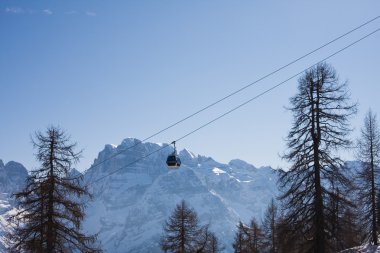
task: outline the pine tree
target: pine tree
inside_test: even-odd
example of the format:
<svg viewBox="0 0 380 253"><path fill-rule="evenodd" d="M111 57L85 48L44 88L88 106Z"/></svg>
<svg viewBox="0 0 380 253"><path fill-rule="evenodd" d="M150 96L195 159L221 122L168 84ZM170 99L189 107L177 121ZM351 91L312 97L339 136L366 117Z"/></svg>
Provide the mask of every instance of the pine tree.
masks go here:
<svg viewBox="0 0 380 253"><path fill-rule="evenodd" d="M81 227L81 223L84 217L84 204L78 201L79 197L84 196L90 196L86 189L80 185L80 178L70 177L69 173L72 165L78 161L81 152L74 152L76 144L69 143L69 139L65 133L60 129L56 127L49 127L45 133L37 132L33 140L33 144L37 151L36 157L41 164L40 168L32 171L27 180L26 186L22 191L15 194L16 199L19 205L20 211L11 218L17 221L18 225L15 229L9 236L11 244L10 252L44 252L48 253L59 252L101 252L101 250L91 245L96 241L96 236L87 236L80 231Z"/></svg>
<svg viewBox="0 0 380 253"><path fill-rule="evenodd" d="M160 245L161 249L166 252L187 253L202 253L217 252L221 250L218 240L214 234L209 231L208 225L202 226L199 225L199 221L197 213L191 208L187 204L183 199L181 203L177 204L173 212L166 222L163 228L165 233L161 236Z"/></svg>
<svg viewBox="0 0 380 253"><path fill-rule="evenodd" d="M357 213L356 206L352 203L351 199L353 198L349 192L345 190L345 196L343 196L339 187L333 186L332 189L332 193L329 197L329 201L326 205L326 218L332 222L327 223L331 226L328 230L330 231L329 236L329 240L331 243L331 247L334 252L339 252L343 250L360 244L360 233L359 224L357 223L358 217L354 214Z"/></svg>
<svg viewBox="0 0 380 253"><path fill-rule="evenodd" d="M255 219L253 218L250 223L250 227L248 229L248 243L250 251L250 252L255 253L259 253L263 247L263 235L261 227L259 225Z"/></svg>
<svg viewBox="0 0 380 253"><path fill-rule="evenodd" d="M237 226L237 230L235 234L234 242L233 243L234 253L248 253L249 251L247 243L248 239L248 234L246 226L240 221Z"/></svg>
<svg viewBox="0 0 380 253"><path fill-rule="evenodd" d="M203 229L199 242L199 246L196 252L197 253L216 253L221 251L225 248L221 246L219 241L215 234L213 232L209 231L209 226L207 225L203 227Z"/></svg>
<svg viewBox="0 0 380 253"><path fill-rule="evenodd" d="M278 246L277 242L278 238L277 224L278 220L278 213L277 206L274 201L274 199L272 199L264 215L264 218L262 224L263 224L264 244L267 249L268 249L267 252L272 253L277 253Z"/></svg>
<svg viewBox="0 0 380 253"><path fill-rule="evenodd" d="M214 233L211 233L208 237L208 238L205 250L201 252L210 253L215 253L220 252L224 250L224 247L220 244L219 240Z"/></svg>
<svg viewBox="0 0 380 253"><path fill-rule="evenodd" d="M361 244L363 236L363 232L360 228L358 221L358 213L351 209L348 209L343 212L342 218L341 220L345 222L342 225L342 230L341 241L337 241L340 243L340 249L338 246L338 251L340 251L344 249L352 248L353 247Z"/></svg>
<svg viewBox="0 0 380 253"><path fill-rule="evenodd" d="M262 231L255 219L252 219L249 226L246 225L241 222L237 225L237 231L235 235L235 239L233 245L232 245L235 251L233 252L238 253L260 253L262 248L263 248L263 238Z"/></svg>
<svg viewBox="0 0 380 253"><path fill-rule="evenodd" d="M278 221L276 225L278 233L278 253L295 253L302 252L302 248L300 246L304 240L304 236L301 232L296 230L289 224L287 219L286 219L281 216Z"/></svg>
<svg viewBox="0 0 380 253"><path fill-rule="evenodd" d="M301 246L303 252L323 253L332 251L328 236L331 225L326 217L326 204L329 195L333 194L331 188L332 180L345 187L349 182L342 172L343 162L339 157L334 156L334 152L341 148L348 148L351 143L347 136L351 130L348 123L348 118L356 112L356 105L350 103L346 83L340 84L334 69L324 62L309 70L299 79L298 92L290 101L292 106L290 109L293 113L294 119L293 125L287 137L288 150L283 157L291 163L290 170L282 173L279 180L280 187L283 191L281 198L287 211L286 215L287 221L297 232L301 231L305 238Z"/></svg>
<svg viewBox="0 0 380 253"><path fill-rule="evenodd" d="M380 131L377 122L376 116L369 109L364 121L364 126L361 130L361 136L358 140L358 157L361 161L362 167L358 174L359 183L358 181L359 194L358 194L362 209L362 224L367 232L371 234L371 240L374 245L378 245L378 219L377 214L378 212L377 207L378 205L376 197L377 193L379 190L378 184L380 169L379 170L380 158Z"/></svg>

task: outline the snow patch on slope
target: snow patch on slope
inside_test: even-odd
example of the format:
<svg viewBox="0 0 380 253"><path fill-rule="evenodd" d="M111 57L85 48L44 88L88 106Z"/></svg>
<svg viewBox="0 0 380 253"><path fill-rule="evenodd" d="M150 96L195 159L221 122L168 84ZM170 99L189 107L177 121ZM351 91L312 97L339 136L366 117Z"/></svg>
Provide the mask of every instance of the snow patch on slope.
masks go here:
<svg viewBox="0 0 380 253"><path fill-rule="evenodd" d="M226 173L226 172L216 167L212 170L216 175L218 175L222 174Z"/></svg>

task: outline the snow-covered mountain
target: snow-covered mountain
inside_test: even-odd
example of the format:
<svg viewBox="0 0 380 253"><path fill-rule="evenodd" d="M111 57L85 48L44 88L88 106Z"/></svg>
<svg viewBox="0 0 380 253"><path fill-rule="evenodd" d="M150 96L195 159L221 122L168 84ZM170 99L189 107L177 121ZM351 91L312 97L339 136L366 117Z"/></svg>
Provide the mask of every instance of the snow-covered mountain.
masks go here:
<svg viewBox="0 0 380 253"><path fill-rule="evenodd" d="M84 223L84 229L91 233L98 233L102 244L102 248L107 252L160 252L158 243L162 232L162 225L169 216L177 203L184 199L198 213L201 223L210 223L212 229L226 247L226 252L230 252L236 224L240 220L247 223L253 217L260 220L271 198L275 196L277 192L276 182L277 178L276 172L269 167L257 168L241 160L233 160L228 164L222 164L209 157L194 154L186 149L178 152L183 164L178 170L168 170L165 163L167 155L174 150L166 144L145 143L137 145L141 141L131 138L127 138L118 146L106 145L94 162L95 165L113 155L114 157L89 170L85 174L85 180L94 196L93 201L89 203L86 213L87 217ZM153 154L129 166L125 166L153 152ZM131 146L135 147L122 152Z"/></svg>
<svg viewBox="0 0 380 253"><path fill-rule="evenodd" d="M210 229L215 233L226 248L225 252L231 252L235 229L237 221L249 222L252 217L260 220L269 202L277 193L277 173L269 167L257 168L241 160L233 160L228 164L222 164L209 157L194 154L186 149L179 152L182 164L178 170L169 170L166 166L166 156L174 150L166 144L144 143L137 145L141 141L131 138L127 138L118 146L106 145L95 160L94 164L103 163L89 169L84 175L85 182L93 195L93 199L88 201L83 229L88 233L97 234L104 252L115 253L136 252L147 253L161 252L158 244L162 231L162 226L164 222L170 215L177 203L184 199L198 214L202 224L210 223ZM4 234L9 228L5 218L15 210L13 201L10 197L13 192L17 191L22 187L27 176L27 171L21 164L14 162L8 162L5 166L0 159L0 252L5 252L4 243ZM74 169L71 174L79 174ZM151 153L147 158L141 159Z"/></svg>
<svg viewBox="0 0 380 253"><path fill-rule="evenodd" d="M168 144L141 143L138 139L127 138L119 145L106 145L95 160L93 165L100 164L89 169L84 175L85 182L93 195L93 199L87 203L86 216L83 227L86 232L97 235L105 252L114 253L134 252L139 253L161 252L158 244L162 231L162 226L173 210L176 204L183 199L197 212L202 224L209 223L211 230L215 233L226 248L224 252L232 252L232 243L236 227L239 220L248 223L253 216L260 221L270 200L277 195L277 172L269 167L257 168L241 160L233 160L226 164L220 163L209 157L195 154L185 149L179 152L182 164L178 170L169 170L165 164L167 155L174 150ZM15 212L14 203L11 197L12 193L21 189L27 176L27 170L21 164L14 162L9 162L5 165L0 159L0 253L6 252L4 239L4 235L9 229L7 218L11 213ZM358 161L345 163L351 169L345 173L354 173L361 166ZM365 245L346 251L355 252L366 249L369 253L378 250ZM74 169L69 173L74 176L80 173Z"/></svg>
<svg viewBox="0 0 380 253"><path fill-rule="evenodd" d="M0 161L0 192L9 194L8 195L8 196L12 193L18 190L23 186L28 173L26 169L22 164L12 161L11 161L4 165L3 161L1 159Z"/></svg>
<svg viewBox="0 0 380 253"><path fill-rule="evenodd" d="M11 197L12 193L20 190L24 186L25 180L28 174L25 167L19 163L11 161L5 165L1 159L0 161L0 252L5 252L5 245L6 245L4 236L9 229L9 225L7 219L11 213L15 211L14 206L14 202Z"/></svg>

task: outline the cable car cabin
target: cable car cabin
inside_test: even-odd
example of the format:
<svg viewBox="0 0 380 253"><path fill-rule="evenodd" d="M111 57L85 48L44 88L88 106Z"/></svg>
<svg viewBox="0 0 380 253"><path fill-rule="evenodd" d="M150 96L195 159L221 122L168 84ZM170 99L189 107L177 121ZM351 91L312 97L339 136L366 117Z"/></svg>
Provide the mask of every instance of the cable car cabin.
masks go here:
<svg viewBox="0 0 380 253"><path fill-rule="evenodd" d="M176 153L177 152L174 152L167 157L167 161L166 162L169 169L176 169L180 167L181 163L181 161L179 157Z"/></svg>

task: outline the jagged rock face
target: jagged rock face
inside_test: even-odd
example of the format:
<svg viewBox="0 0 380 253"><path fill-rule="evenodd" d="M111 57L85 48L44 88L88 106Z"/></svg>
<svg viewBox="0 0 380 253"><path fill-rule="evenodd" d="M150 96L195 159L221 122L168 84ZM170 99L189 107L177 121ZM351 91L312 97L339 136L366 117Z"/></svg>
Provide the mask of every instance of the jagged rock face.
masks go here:
<svg viewBox="0 0 380 253"><path fill-rule="evenodd" d="M167 155L173 151L171 147L164 144L145 143L137 145L141 141L130 138L125 140L118 146L106 145L93 163L96 164L112 156L112 158L101 164L88 170L84 175L85 181L94 197L92 201L87 201L86 218L83 224L84 231L93 234L98 233L101 245L105 252L120 253L128 252L145 253L161 252L158 244L162 231L162 226L173 210L176 204L183 199L196 211L202 224L211 223L210 228L226 247L225 252L233 252L232 245L236 225L239 220L248 223L253 216L260 221L271 198L277 195L277 172L269 167L257 168L241 160L233 160L227 164L219 163L211 158L194 154L186 149L179 152L182 164L178 170L169 170L165 164ZM4 236L9 227L6 218L15 210L14 203L10 197L12 193L21 189L27 176L27 171L21 164L14 162L9 162L5 165L0 159L0 252L6 252ZM360 162L346 162L348 169L345 173L354 173L360 166ZM78 176L79 172L73 169L69 176ZM141 158L153 152L151 156L141 160ZM126 151L130 146L136 146Z"/></svg>
<svg viewBox="0 0 380 253"><path fill-rule="evenodd" d="M15 212L14 204L14 200L11 198L12 194L22 189L25 183L28 173L26 169L22 164L16 162L10 161L5 166L3 162L4 161L0 160L0 252L6 252L6 246L5 235L9 229L9 225L7 219L12 212Z"/></svg>
<svg viewBox="0 0 380 253"><path fill-rule="evenodd" d="M23 186L28 175L28 173L26 169L22 164L12 161L8 162L5 166L1 160L0 161L0 192L5 193L9 195L16 191L20 190L22 186Z"/></svg>
<svg viewBox="0 0 380 253"><path fill-rule="evenodd" d="M111 156L116 156L89 170L85 175L86 182L90 184L90 190L94 196L93 202L89 202L84 228L91 233L98 233L103 247L107 252L161 252L158 245L159 239L162 234L162 226L171 213L177 203L184 199L198 213L201 223L211 223L211 228L226 246L225 252L230 252L236 224L240 220L247 223L253 216L260 220L270 200L277 192L276 188L277 174L272 168L262 168L258 169L240 160L234 160L227 164L218 163L211 158L194 154L187 150L182 150L179 154L182 164L178 170L169 170L165 163L167 155L173 151L171 147L164 148L148 157L132 164L135 160L166 146L165 144L144 143L138 146L139 140L129 138L124 140L119 146L107 145L94 162L96 164ZM113 174L98 181L98 179L113 172ZM121 152L131 146L136 146L126 151Z"/></svg>
<svg viewBox="0 0 380 253"><path fill-rule="evenodd" d="M260 220L268 203L277 192L276 187L277 174L270 168L257 168L240 160L234 160L227 164L220 163L209 157L195 155L186 149L178 153L182 161L181 167L176 170L169 170L166 165L166 157L174 150L166 144L145 143L137 145L140 141L136 139L127 138L118 146L106 145L93 163L96 164L109 157L113 158L101 164L88 170L84 177L94 198L88 202L86 210L86 219L83 224L83 231L94 234L98 232L102 247L106 252L161 252L158 242L162 233L162 226L173 210L176 204L183 199L196 211L202 224L211 223L210 229L215 233L226 248L225 252L232 252L231 244L234 237L235 227L238 221L248 222L253 216ZM10 198L11 194L21 189L28 174L26 169L20 164L15 162L9 162L5 165L0 159L0 252L5 252L4 235L7 230L6 217L15 210L13 202ZM161 150L133 164L133 162L161 148ZM78 171L72 170L69 175L74 176L78 175ZM136 146L125 151L130 146ZM102 176L108 176L101 180Z"/></svg>

